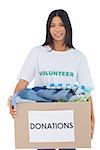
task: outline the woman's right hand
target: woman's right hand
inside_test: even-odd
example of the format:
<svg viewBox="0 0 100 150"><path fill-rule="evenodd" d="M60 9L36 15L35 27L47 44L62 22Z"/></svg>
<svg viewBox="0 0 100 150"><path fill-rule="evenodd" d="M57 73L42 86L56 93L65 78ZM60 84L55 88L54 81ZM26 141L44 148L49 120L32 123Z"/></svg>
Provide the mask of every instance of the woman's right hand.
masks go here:
<svg viewBox="0 0 100 150"><path fill-rule="evenodd" d="M20 79L18 82L14 91L14 94L19 92L26 88L28 85L29 84L26 80ZM16 109L15 109L13 105L12 107L12 102L13 96L10 96L9 100L10 112L10 113L14 119L16 116Z"/></svg>
<svg viewBox="0 0 100 150"><path fill-rule="evenodd" d="M14 119L16 116L16 108L15 110L14 106L12 106L12 95L10 98L10 113Z"/></svg>

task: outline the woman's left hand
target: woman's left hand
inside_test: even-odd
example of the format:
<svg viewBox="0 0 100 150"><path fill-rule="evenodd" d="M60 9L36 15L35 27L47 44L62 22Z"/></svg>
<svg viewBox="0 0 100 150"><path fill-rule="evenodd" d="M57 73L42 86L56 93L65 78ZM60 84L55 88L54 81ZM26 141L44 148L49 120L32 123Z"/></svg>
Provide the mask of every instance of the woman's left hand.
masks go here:
<svg viewBox="0 0 100 150"><path fill-rule="evenodd" d="M94 130L95 122L95 121L92 117L91 120L91 139L93 139Z"/></svg>

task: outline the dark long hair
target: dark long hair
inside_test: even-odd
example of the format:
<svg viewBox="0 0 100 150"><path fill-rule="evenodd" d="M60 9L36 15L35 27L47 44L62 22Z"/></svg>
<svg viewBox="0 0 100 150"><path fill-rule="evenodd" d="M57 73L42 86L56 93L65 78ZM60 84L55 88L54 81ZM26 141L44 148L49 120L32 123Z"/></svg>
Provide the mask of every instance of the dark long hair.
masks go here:
<svg viewBox="0 0 100 150"><path fill-rule="evenodd" d="M49 45L53 50L54 46L54 43L52 37L50 33L50 27L53 17L58 16L60 17L64 25L66 32L66 34L64 44L67 46L65 47L74 48L72 42L72 28L69 17L66 11L65 11L61 9L57 9L59 10L55 10L51 12L47 20L46 29L46 38L44 44L41 46L44 46Z"/></svg>

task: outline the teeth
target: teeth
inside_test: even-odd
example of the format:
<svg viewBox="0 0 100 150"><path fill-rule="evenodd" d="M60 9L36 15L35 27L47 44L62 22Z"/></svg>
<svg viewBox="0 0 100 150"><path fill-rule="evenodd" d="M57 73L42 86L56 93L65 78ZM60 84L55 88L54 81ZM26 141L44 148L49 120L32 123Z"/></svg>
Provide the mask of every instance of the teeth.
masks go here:
<svg viewBox="0 0 100 150"><path fill-rule="evenodd" d="M61 36L63 34L61 33L59 34L54 34L57 36Z"/></svg>

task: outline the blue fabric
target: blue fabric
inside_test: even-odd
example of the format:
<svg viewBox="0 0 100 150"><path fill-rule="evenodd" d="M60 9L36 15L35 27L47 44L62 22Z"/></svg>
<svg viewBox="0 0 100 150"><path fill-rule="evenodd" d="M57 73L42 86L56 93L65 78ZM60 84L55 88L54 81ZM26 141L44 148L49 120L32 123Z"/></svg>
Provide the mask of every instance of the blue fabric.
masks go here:
<svg viewBox="0 0 100 150"><path fill-rule="evenodd" d="M61 101L68 102L72 101L70 102L74 101L87 93L88 93L85 89L85 87L83 88L77 85L77 86L72 87L74 88L64 89L48 89L45 87L35 87L31 89L29 89L27 88L20 92L15 94L13 97L12 105L15 107L16 107L17 97L19 97L25 100L25 99L30 100L37 102L56 102Z"/></svg>

